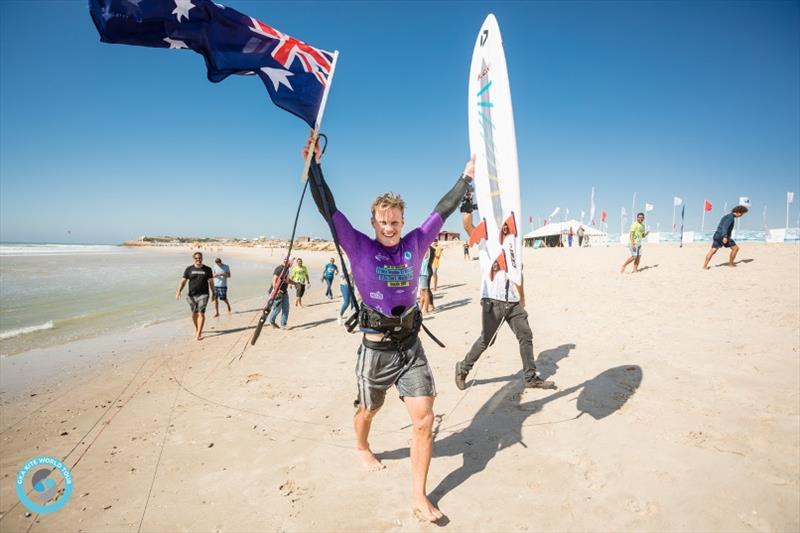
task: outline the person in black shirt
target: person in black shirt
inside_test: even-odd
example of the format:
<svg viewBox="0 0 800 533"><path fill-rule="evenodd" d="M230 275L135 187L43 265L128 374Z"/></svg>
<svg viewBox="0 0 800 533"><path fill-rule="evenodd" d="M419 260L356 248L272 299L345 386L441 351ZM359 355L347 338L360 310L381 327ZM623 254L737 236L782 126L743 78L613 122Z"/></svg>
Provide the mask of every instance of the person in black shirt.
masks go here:
<svg viewBox="0 0 800 533"><path fill-rule="evenodd" d="M731 237L734 226L735 220L748 212L748 208L740 205L733 208L731 212L722 217L716 231L713 236L713 241L710 249L705 258L703 269L708 269L708 263L716 252L723 247L731 248L728 264L729 267L734 267L735 258L740 248Z"/></svg>
<svg viewBox="0 0 800 533"><path fill-rule="evenodd" d="M278 329L276 322L278 313L281 312L281 329L286 329L287 325L290 306L289 304L288 287L289 284L299 286L299 284L293 281L287 273L282 282L279 293L273 303L273 308L269 318L270 325ZM273 290L283 274L284 270L291 270L291 262L283 261L285 262L274 269L272 281L272 286Z"/></svg>
<svg viewBox="0 0 800 533"><path fill-rule="evenodd" d="M216 299L213 283L214 276L211 268L202 263L203 257L202 253L196 251L193 255L194 263L185 269L182 277L179 282L176 294L176 300L178 300L183 289L187 282L189 283L187 298L192 314L192 321L195 328L195 336L196 340L203 340L202 333L205 320L205 312L210 294Z"/></svg>

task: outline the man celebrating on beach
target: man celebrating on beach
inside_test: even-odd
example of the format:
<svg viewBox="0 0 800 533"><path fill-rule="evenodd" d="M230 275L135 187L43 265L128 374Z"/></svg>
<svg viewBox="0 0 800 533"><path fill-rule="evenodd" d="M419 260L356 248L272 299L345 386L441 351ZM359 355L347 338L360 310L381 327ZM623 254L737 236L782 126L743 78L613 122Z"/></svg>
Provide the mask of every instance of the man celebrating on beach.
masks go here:
<svg viewBox="0 0 800 533"><path fill-rule="evenodd" d="M214 318L219 317L219 300L224 301L228 308L228 313L233 312L227 296L227 281L231 276L230 267L222 262L221 258L216 258L212 270L214 277L214 290L216 298L214 300L215 313Z"/></svg>
<svg viewBox="0 0 800 533"><path fill-rule="evenodd" d="M194 263L185 269L184 273L179 282L176 294L176 300L178 300L183 289L188 280L189 288L187 298L192 314L192 321L195 328L195 337L198 341L203 339L202 332L205 320L205 312L210 294L214 294L213 298L216 304L216 295L214 292L213 274L212 269L202 263L203 257L202 253L196 251L193 255Z"/></svg>
<svg viewBox="0 0 800 533"><path fill-rule="evenodd" d="M735 266L734 262L737 254L740 248L731 237L734 228L735 218L739 218L748 212L748 207L740 205L733 208L731 212L723 216L713 237L711 248L705 258L703 269L709 269L708 264L717 251L722 247L731 248L727 265L731 267Z"/></svg>
<svg viewBox="0 0 800 533"><path fill-rule="evenodd" d="M426 483L432 452L433 402L436 393L432 373L418 335L423 320L415 299L422 257L450 214L454 212L472 180L475 159L470 160L454 186L440 201L422 224L402 237L405 202L395 193L384 193L372 203L370 221L375 233L374 239L358 231L337 208L330 190L325 182L319 162L321 156L318 143L314 148L310 171L311 190L318 208L330 226L334 237L349 256L358 289L362 297L359 316L359 326L364 335L359 349L356 370L358 393L354 423L358 451L365 466L370 470L378 470L384 467L371 451L368 438L373 419L383 404L388 388L396 386L411 418L412 436L410 447L414 514L433 523L444 516L426 495ZM304 149L304 157L311 148L310 141Z"/></svg>
<svg viewBox="0 0 800 533"><path fill-rule="evenodd" d="M632 223L629 234L629 244L630 256L624 263L621 268L621 273L624 273L627 265L633 262L633 273L637 273L641 256L642 240L650 233L645 230L644 220L645 216L641 211L637 215L637 220Z"/></svg>
<svg viewBox="0 0 800 533"><path fill-rule="evenodd" d="M491 282L482 282L481 292L482 322L482 332L462 361L457 361L455 369L455 384L460 391L466 389L466 379L469 373L482 354L492 342L503 322L507 323L517 338L523 369L523 379L527 388L555 389L555 384L551 381L546 381L537 376L532 341L532 332L525 307L523 285L518 285L509 279L506 271L498 268L493 264L494 275ZM474 232L473 214L474 206L470 198L465 198L461 207L463 228L468 236Z"/></svg>

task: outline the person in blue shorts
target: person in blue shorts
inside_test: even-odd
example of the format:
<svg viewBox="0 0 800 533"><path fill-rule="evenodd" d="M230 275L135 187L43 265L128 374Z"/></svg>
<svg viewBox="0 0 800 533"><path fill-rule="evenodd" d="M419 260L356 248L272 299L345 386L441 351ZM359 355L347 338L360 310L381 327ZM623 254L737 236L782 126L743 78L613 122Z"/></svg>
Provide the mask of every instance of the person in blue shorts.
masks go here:
<svg viewBox="0 0 800 533"><path fill-rule="evenodd" d="M726 264L731 267L735 266L734 262L740 248L732 238L732 234L736 217L737 219L749 211L746 206L739 205L733 208L731 212L723 216L713 237L711 248L705 257L703 269L709 269L708 264L717 251L723 247L730 248L729 262Z"/></svg>
<svg viewBox="0 0 800 533"><path fill-rule="evenodd" d="M214 317L219 317L219 300L224 301L227 306L229 315L232 311L231 306L227 294L227 281L231 276L230 267L222 262L221 258L216 258L212 270L214 277L214 289L216 297L214 301L215 312Z"/></svg>

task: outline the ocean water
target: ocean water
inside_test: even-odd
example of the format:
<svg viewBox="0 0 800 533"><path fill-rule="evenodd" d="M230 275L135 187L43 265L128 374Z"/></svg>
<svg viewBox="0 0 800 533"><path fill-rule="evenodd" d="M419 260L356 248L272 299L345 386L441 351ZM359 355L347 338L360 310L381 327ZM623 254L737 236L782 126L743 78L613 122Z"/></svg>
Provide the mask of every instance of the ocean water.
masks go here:
<svg viewBox="0 0 800 533"><path fill-rule="evenodd" d="M102 245L41 245L0 244L0 355L5 356L40 347L53 345L110 332L134 328L144 328L164 321L187 317L187 335L190 331L188 304L184 300L185 288L180 301L175 301L175 290L185 267L191 264L191 252L186 248L154 250ZM229 295L234 311L245 310L236 302L266 295L273 268L268 256L263 262L238 260L220 255L233 271L229 283ZM206 253L206 264L211 265L214 253ZM210 305L207 317L214 312Z"/></svg>

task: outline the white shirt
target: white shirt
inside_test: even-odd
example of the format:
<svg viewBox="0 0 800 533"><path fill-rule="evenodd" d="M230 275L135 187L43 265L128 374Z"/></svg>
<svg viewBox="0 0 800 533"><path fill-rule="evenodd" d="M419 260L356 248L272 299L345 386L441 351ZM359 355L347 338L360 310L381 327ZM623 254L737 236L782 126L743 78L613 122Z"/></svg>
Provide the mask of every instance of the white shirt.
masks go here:
<svg viewBox="0 0 800 533"><path fill-rule="evenodd" d="M212 268L214 276L214 283L215 287L227 287L227 276L220 276L220 274L229 273L230 269L228 265L224 264L218 265L215 263Z"/></svg>
<svg viewBox="0 0 800 533"><path fill-rule="evenodd" d="M514 282L508 279L507 273L502 270L496 272L493 281L483 280L481 288L481 298L488 298L501 301L516 302L520 301L519 293ZM506 286L509 287L506 293Z"/></svg>

